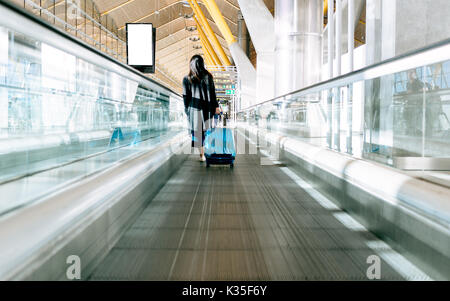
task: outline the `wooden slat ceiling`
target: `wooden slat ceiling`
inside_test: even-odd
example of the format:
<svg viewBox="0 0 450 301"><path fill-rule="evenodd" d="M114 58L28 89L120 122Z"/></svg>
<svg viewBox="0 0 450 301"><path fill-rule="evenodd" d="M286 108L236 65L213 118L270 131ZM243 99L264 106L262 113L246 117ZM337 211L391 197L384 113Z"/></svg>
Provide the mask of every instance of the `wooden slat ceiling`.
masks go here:
<svg viewBox="0 0 450 301"><path fill-rule="evenodd" d="M119 29L123 31L126 23L137 22L153 23L157 30L156 43L156 64L157 68L165 73L165 81L168 77L174 82L181 83L183 77L188 71L188 62L191 56L197 53L202 54L202 50L193 48L200 46L200 41L194 42L188 39L193 36L197 36L197 31L188 31L184 28L195 25L194 19L185 17L192 15L192 10L186 1L178 0L93 0L102 14L106 14L113 18ZM238 33L237 19L239 8L238 0L215 0L234 36L237 37ZM198 0L200 6L208 19L209 23L219 40L227 55L231 58L230 52L227 44L220 31L213 21L202 1ZM264 0L268 5L269 9L273 9L273 0ZM159 79L161 74L157 75Z"/></svg>
<svg viewBox="0 0 450 301"><path fill-rule="evenodd" d="M113 18L117 26L123 31L126 23L131 22L145 22L152 23L157 29L156 60L157 72L152 76L180 91L182 77L188 72L188 61L193 54L202 54L202 49L193 48L200 46L200 42L193 42L189 38L197 35L197 31L187 31L185 27L195 26L194 20L185 17L192 15L192 11L187 1L179 0L93 0L102 14L106 14ZM239 8L238 0L215 0L234 36L237 37L238 33L237 19ZM204 13L227 55L231 58L230 52L227 44L201 0L197 0ZM364 9L355 32L355 47L365 43L365 11ZM273 15L274 9L274 0L263 0Z"/></svg>

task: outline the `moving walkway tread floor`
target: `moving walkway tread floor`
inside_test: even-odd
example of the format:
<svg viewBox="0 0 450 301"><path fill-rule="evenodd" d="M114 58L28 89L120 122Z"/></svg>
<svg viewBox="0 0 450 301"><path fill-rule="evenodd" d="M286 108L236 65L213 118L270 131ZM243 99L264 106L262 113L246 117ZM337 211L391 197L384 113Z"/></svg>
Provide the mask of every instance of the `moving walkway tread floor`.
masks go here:
<svg viewBox="0 0 450 301"><path fill-rule="evenodd" d="M328 209L322 206L294 181L277 165L261 165L261 155L237 155L234 169L224 166L205 167L204 163L199 163L197 155L191 155L165 185L90 276L90 280L368 280L366 273L369 265L366 261L369 255L376 255L375 251L368 246L369 242L379 240L370 232L346 228L334 215L342 213L339 209ZM388 264L381 260L382 280L400 280L404 278Z"/></svg>

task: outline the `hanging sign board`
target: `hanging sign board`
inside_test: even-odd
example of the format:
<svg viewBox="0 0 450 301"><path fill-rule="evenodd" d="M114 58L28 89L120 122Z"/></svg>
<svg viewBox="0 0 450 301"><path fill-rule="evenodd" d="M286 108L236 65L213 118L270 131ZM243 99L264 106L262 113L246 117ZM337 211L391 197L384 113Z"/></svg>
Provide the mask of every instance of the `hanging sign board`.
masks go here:
<svg viewBox="0 0 450 301"><path fill-rule="evenodd" d="M132 67L144 73L155 73L155 54L156 34L156 30L151 23L126 23L127 52L127 64Z"/></svg>

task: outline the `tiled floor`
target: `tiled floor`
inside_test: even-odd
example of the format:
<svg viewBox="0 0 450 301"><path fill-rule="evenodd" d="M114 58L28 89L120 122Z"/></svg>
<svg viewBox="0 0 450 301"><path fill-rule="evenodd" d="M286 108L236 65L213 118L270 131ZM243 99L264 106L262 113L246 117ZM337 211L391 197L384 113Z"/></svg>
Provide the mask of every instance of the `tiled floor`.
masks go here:
<svg viewBox="0 0 450 301"><path fill-rule="evenodd" d="M197 160L197 156L191 156L171 178L142 214L126 232L90 277L91 280L367 280L366 274L368 266L366 259L377 252L368 246L368 242L378 239L367 231L349 229L334 216L341 210L324 208L299 186L276 165L260 165L260 155L238 155L233 170L226 166L214 166L207 168ZM391 281L404 278L383 260L381 264L382 279Z"/></svg>

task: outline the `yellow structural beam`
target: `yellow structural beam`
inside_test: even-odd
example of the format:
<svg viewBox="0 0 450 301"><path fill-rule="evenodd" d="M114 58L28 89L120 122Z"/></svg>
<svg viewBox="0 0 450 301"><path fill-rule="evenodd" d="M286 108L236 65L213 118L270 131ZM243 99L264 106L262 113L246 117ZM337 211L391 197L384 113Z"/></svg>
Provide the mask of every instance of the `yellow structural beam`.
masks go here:
<svg viewBox="0 0 450 301"><path fill-rule="evenodd" d="M203 2L207 8L214 21L218 27L228 44L230 45L236 42L236 40L233 35L228 25L225 20L216 3L215 0L203 0Z"/></svg>
<svg viewBox="0 0 450 301"><path fill-rule="evenodd" d="M204 54L206 65L211 66L211 65L215 65L212 61L211 57L206 47L204 42L202 41L204 40L200 40L202 47L203 52Z"/></svg>
<svg viewBox="0 0 450 301"><path fill-rule="evenodd" d="M147 18L150 17L155 14L155 11L152 11L152 12L139 18L132 21L127 22L129 23L135 23ZM180 3L180 1L179 1L160 7L158 11L161 12L166 9L170 9L171 7L176 5ZM231 19L226 17L227 20L231 23L235 25L237 25L237 23L232 20ZM118 29L121 30L126 26L123 26ZM111 11L110 9L108 12L104 12L106 13L110 13ZM128 4L128 2L126 3L124 3L124 5ZM115 8L111 9L113 10L117 9ZM159 1L161 0L157 0Z"/></svg>
<svg viewBox="0 0 450 301"><path fill-rule="evenodd" d="M214 66L214 64L212 64L212 63L209 58L208 58L206 54L205 55L205 59L204 59L206 67L207 66Z"/></svg>
<svg viewBox="0 0 450 301"><path fill-rule="evenodd" d="M221 64L216 62L212 56L209 48L206 44L204 40L205 39L200 39L200 41L202 45L203 51L205 55L205 57L209 59L209 65L221 65Z"/></svg>
<svg viewBox="0 0 450 301"><path fill-rule="evenodd" d="M214 47L213 49L217 50L219 56L223 64L228 66L232 64L231 63L224 51L215 34L209 24L206 18L198 4L196 0L187 0L189 3L194 12L194 13L198 18L199 23L204 27L207 34L210 39L210 41Z"/></svg>
<svg viewBox="0 0 450 301"><path fill-rule="evenodd" d="M199 22L196 17L194 17L197 27L197 32L198 30L200 40L205 44L206 49L210 55L212 60L215 64L216 65L222 65L222 64L214 49L210 43L210 42L203 31L202 27L201 27Z"/></svg>
<svg viewBox="0 0 450 301"><path fill-rule="evenodd" d="M210 65L212 61L212 59L209 52L208 51L203 40L201 39L200 38L201 47L202 45L202 50L204 54L205 61L207 65Z"/></svg>

